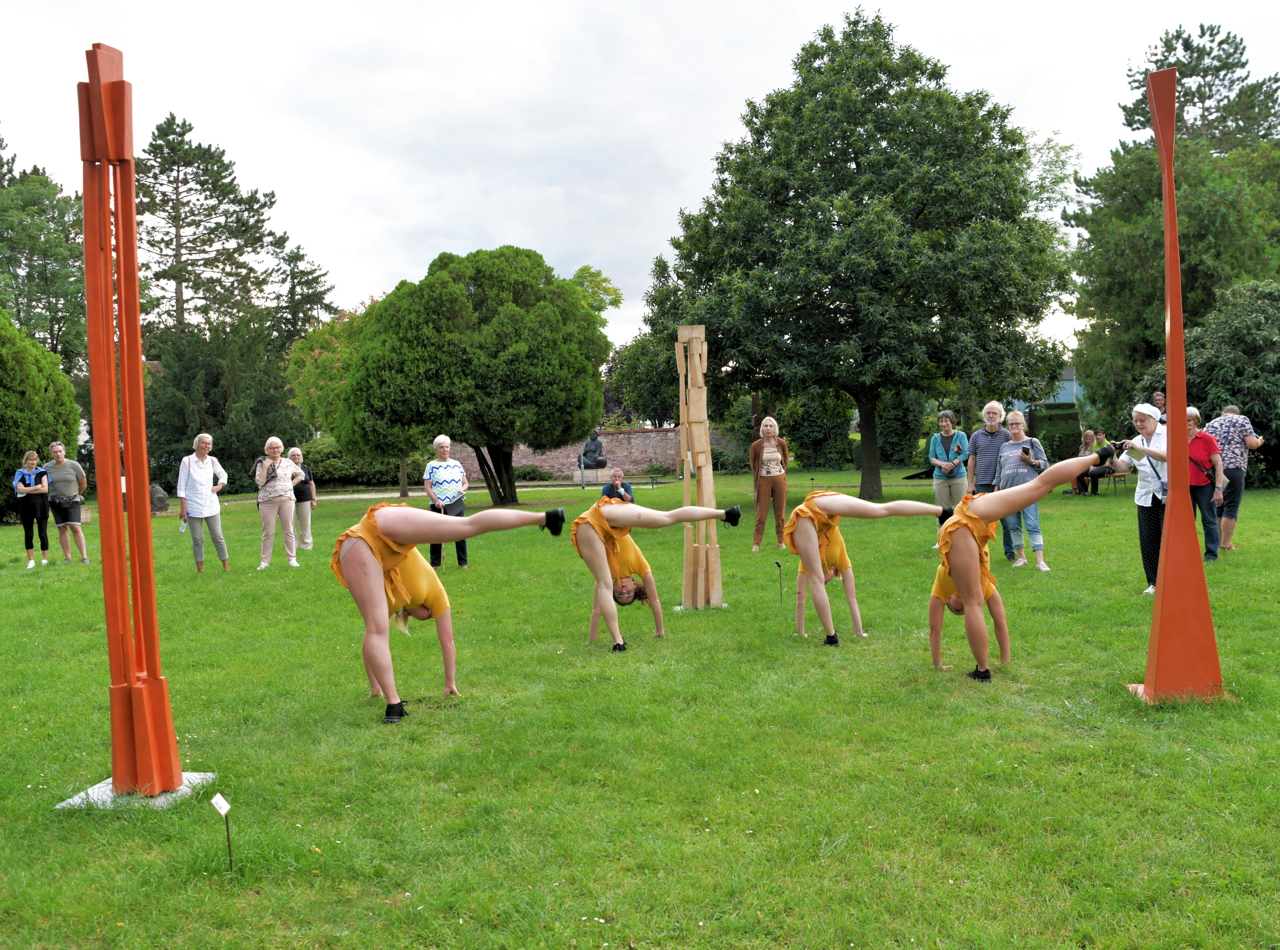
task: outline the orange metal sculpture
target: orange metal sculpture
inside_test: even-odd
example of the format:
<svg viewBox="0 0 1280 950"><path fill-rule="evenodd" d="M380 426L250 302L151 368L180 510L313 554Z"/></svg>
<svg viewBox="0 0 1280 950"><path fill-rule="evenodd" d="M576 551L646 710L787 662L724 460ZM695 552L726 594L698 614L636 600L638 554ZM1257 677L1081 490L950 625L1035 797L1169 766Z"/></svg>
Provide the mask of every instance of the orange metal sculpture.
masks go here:
<svg viewBox="0 0 1280 950"><path fill-rule="evenodd" d="M1182 698L1223 698L1222 677L1200 546L1189 490L1188 446L1184 430L1187 404L1179 249L1173 168L1177 74L1174 68L1148 73L1146 89L1162 176L1165 250L1168 490L1145 681L1129 688L1148 702Z"/></svg>
<svg viewBox="0 0 1280 950"><path fill-rule="evenodd" d="M135 202L135 165L132 144L131 85L123 79L121 52L103 44L95 44L87 55L89 82L78 84L81 149L84 173L83 210L87 325L105 612L111 678L112 788L118 794L130 792L152 795L181 788L183 779L166 681L160 674L159 642L150 518L146 503L136 505L127 522L127 553L119 451L123 450L125 476L142 499L150 482L146 437Z"/></svg>

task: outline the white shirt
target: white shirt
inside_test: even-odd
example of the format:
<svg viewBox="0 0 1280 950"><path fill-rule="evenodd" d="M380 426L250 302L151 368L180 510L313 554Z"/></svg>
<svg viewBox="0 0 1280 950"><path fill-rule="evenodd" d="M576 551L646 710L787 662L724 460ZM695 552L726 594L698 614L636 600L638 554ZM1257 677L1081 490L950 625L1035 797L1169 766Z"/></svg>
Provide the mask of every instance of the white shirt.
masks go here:
<svg viewBox="0 0 1280 950"><path fill-rule="evenodd" d="M1149 508L1152 504L1152 497L1160 495L1160 481L1167 481L1167 464L1144 455L1137 459L1129 459L1137 475L1137 484L1135 494L1135 502L1140 506ZM1166 431L1157 431L1150 440L1140 435L1133 440L1136 444L1164 451L1166 447Z"/></svg>
<svg viewBox="0 0 1280 950"><path fill-rule="evenodd" d="M218 481L225 484L228 480L227 475L216 458L210 455L202 462L193 454L184 458L181 463L177 481L177 496L185 500L188 517L204 518L219 514L220 508L218 497L212 490L216 476Z"/></svg>

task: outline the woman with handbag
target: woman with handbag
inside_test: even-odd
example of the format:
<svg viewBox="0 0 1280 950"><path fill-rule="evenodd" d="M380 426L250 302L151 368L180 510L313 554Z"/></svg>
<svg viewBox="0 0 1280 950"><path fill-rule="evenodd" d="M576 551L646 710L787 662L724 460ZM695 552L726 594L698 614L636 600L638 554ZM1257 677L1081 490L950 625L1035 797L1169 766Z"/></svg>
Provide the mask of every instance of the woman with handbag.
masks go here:
<svg viewBox="0 0 1280 950"><path fill-rule="evenodd" d="M1136 471L1137 479L1135 502L1137 507L1139 542L1144 571L1148 584L1144 594L1154 594L1158 572L1167 485L1167 452L1166 431L1159 428L1160 409L1151 404L1142 402L1133 408L1132 421L1139 434L1136 438L1118 443L1116 448L1127 453L1134 453L1133 457L1118 454L1109 464L1118 472Z"/></svg>
<svg viewBox="0 0 1280 950"><path fill-rule="evenodd" d="M28 560L27 569L35 568L33 527L37 528L42 552L41 566L48 566L48 479L46 471L38 465L38 452L28 451L24 457L23 468L17 470L12 484L19 497L19 509Z"/></svg>
<svg viewBox="0 0 1280 950"><path fill-rule="evenodd" d="M1187 410L1187 420L1190 491L1192 503L1200 512L1205 544L1203 557L1206 564L1217 561L1220 535L1217 509L1223 502L1223 496L1226 480L1220 448L1215 437L1199 428L1202 418L1198 408L1189 406Z"/></svg>
<svg viewBox="0 0 1280 950"><path fill-rule="evenodd" d="M81 525L81 506L82 496L87 487L87 479L83 469L76 461L67 459L64 443L54 441L50 446L51 461L44 466L47 475L50 507L64 557L63 564L72 564L68 534L73 536L83 564L88 564L86 544Z"/></svg>
<svg viewBox="0 0 1280 950"><path fill-rule="evenodd" d="M265 442L264 450L267 454L257 460L253 469L253 476L258 487L258 506L262 527L260 571L269 568L273 549L277 519L283 532L289 567L300 567L296 557L296 537L294 530L295 485L303 480L303 472L291 461L283 456L283 442L275 436Z"/></svg>
<svg viewBox="0 0 1280 950"><path fill-rule="evenodd" d="M1006 424L1013 437L1000 447L996 475L997 490L1006 491L1030 481L1049 468L1046 452L1038 439L1027 435L1025 416L1021 411L1014 410L1007 415ZM1024 532L1030 542L1038 570L1045 572L1051 570L1044 559L1044 543L1040 528L1037 502L1033 502L1022 509L1013 512L1002 519L1003 526L1008 530L1016 553L1015 567L1025 566L1028 562L1025 556Z"/></svg>

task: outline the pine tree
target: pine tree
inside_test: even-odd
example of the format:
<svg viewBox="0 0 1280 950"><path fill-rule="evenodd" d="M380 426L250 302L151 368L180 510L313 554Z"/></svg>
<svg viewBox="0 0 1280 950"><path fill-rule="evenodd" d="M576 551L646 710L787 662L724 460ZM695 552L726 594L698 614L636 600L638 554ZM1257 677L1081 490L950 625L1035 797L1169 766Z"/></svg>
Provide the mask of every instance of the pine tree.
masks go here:
<svg viewBox="0 0 1280 950"><path fill-rule="evenodd" d="M301 247L296 245L291 248L280 248L275 255L276 263L270 297L270 305L273 311L277 345L283 352L311 329L338 314L338 310L328 298L334 287L326 281L328 273L309 260Z"/></svg>
<svg viewBox="0 0 1280 950"><path fill-rule="evenodd" d="M158 124L138 164L139 237L143 275L149 279L148 311L152 322L176 326L213 320L234 321L264 296L270 277L268 255L284 250L287 235L277 235L268 227L268 213L275 204L274 192L242 191L235 175L235 167L221 148L192 141L192 124L171 114Z"/></svg>

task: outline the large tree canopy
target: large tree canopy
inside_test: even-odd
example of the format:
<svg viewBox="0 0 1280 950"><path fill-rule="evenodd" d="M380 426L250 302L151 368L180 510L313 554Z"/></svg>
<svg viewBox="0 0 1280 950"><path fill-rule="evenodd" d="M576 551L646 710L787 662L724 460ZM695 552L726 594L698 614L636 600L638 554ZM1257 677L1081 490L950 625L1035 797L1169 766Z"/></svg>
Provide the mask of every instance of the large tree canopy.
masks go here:
<svg viewBox="0 0 1280 950"><path fill-rule="evenodd" d="M958 93L945 85L945 66L893 41L889 23L860 14L846 18L841 32L827 27L795 57L795 83L746 106L746 136L718 154L712 193L695 213L682 213L674 266L668 275L657 270L649 320L668 331L674 323L705 323L722 383L785 395L811 390L846 392L856 400L860 417L864 498L881 496L875 409L882 393L922 389L934 380L959 376L988 385L992 394L1037 398L1049 391L1063 363L1059 349L1028 337L1027 331L1068 288L1068 267L1059 227L1035 214L1041 191L1034 176L1035 157L1023 132L1009 124L1009 111L982 92Z"/></svg>
<svg viewBox="0 0 1280 950"><path fill-rule="evenodd" d="M1280 403L1280 285L1268 281L1244 283L1219 295L1217 308L1198 327L1188 330L1185 337L1187 404L1197 406L1206 420L1216 417L1226 405L1236 405L1252 422L1256 431L1266 442L1255 454L1258 464L1249 465L1250 483L1275 484L1280 474L1280 418L1275 410ZM1133 401L1147 398L1152 391L1165 390L1167 365L1161 357L1138 382Z"/></svg>
<svg viewBox="0 0 1280 950"><path fill-rule="evenodd" d="M78 440L79 418L73 386L60 367L58 358L38 343L20 332L7 312L0 308L0 465L9 474L22 466L22 458L26 451L36 450L43 461L48 459L47 445L52 441L63 441L68 447L68 454L73 458ZM0 521L16 515L16 496L9 490L0 504Z"/></svg>
<svg viewBox="0 0 1280 950"><path fill-rule="evenodd" d="M403 458L441 432L475 448L494 505L517 502L511 459L516 442L540 451L561 447L583 438L601 417L603 387L600 370L610 348L593 298L576 282L558 278L537 252L508 246L461 256L445 253L431 263L426 277L417 284L406 281L364 313L334 432L339 442L369 454Z"/></svg>

